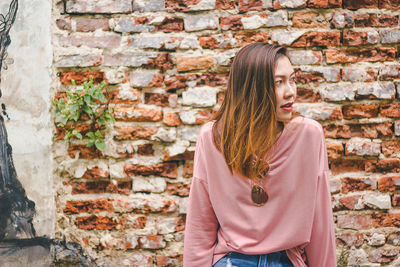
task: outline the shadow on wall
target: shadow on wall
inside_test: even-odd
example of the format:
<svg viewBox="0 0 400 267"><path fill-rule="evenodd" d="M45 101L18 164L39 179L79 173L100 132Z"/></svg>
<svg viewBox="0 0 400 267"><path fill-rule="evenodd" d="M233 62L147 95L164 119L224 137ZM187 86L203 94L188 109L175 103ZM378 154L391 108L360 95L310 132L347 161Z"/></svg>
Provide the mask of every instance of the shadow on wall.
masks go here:
<svg viewBox="0 0 400 267"><path fill-rule="evenodd" d="M8 118L4 104L2 104L2 113L0 116L0 220L0 266L45 266L96 266L95 262L87 256L79 245L72 243L46 238L48 237L37 237L32 221L35 214L35 203L28 198L22 185L18 180L12 157L12 149L8 140L4 117ZM17 15L18 5L18 0L11 0L7 15L0 14L0 86L1 84L1 70L6 68L7 48L11 42L9 33Z"/></svg>

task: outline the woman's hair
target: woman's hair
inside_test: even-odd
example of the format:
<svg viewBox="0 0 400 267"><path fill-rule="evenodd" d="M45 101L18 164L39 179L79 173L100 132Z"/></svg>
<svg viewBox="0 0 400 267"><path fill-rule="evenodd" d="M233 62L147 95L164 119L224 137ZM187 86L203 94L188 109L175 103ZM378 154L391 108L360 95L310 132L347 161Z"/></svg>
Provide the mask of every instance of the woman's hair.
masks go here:
<svg viewBox="0 0 400 267"><path fill-rule="evenodd" d="M277 139L278 124L276 110L277 105L276 101L274 79L274 73L277 60L281 56L286 56L286 48L276 45L272 45L261 42L255 42L244 47L236 54L229 73L229 77L226 94L220 109L214 114L210 120L216 120L212 132L214 144L223 155L231 173L235 172L251 179L255 178L263 169L264 165L262 159L273 146Z"/></svg>

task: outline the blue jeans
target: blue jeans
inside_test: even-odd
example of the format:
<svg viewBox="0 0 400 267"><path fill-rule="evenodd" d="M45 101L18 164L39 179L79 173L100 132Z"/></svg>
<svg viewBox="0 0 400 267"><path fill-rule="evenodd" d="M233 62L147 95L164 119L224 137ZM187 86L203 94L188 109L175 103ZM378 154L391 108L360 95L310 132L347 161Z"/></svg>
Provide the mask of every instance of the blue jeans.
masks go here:
<svg viewBox="0 0 400 267"><path fill-rule="evenodd" d="M214 263L213 267L294 267L287 255L285 251L281 251L267 254L257 255L251 255L243 254L236 252L229 252L215 264Z"/></svg>

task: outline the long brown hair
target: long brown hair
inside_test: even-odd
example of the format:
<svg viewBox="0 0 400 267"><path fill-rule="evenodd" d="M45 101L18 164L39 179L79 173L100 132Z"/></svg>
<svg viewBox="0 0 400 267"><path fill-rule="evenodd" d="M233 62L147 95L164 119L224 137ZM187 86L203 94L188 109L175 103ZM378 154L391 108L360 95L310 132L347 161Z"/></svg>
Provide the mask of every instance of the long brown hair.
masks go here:
<svg viewBox="0 0 400 267"><path fill-rule="evenodd" d="M277 61L280 56L286 56L286 48L276 45L272 45L261 42L256 42L243 47L236 55L230 69L227 90L222 104L219 110L214 114L210 120L217 120L212 129L213 143L223 155L231 173L233 176L233 171L246 177L253 179L262 171L265 165L262 160L267 153L273 146L277 139L278 125L276 110L277 103L275 94L274 75L275 66Z"/></svg>

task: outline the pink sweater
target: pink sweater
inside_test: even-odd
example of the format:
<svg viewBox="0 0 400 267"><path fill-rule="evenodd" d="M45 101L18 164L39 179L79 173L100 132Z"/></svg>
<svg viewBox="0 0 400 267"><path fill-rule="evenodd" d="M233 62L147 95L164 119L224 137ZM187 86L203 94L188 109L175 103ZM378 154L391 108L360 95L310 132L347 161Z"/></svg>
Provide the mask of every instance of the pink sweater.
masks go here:
<svg viewBox="0 0 400 267"><path fill-rule="evenodd" d="M232 177L222 155L212 143L212 126L215 121L208 122L201 127L197 141L194 162L193 178L188 202L184 244L183 267L205 267L212 266L227 253L231 251L247 254L265 254L285 250L295 267L336 267L336 255L334 227L329 182L329 169L324 135L321 125L312 119L297 117L286 125L276 144L277 150L270 160L270 171L264 184L270 200L263 206L257 207L252 203L250 181L234 172Z"/></svg>

